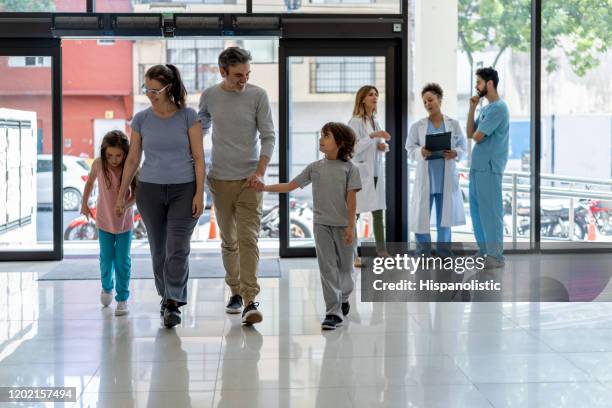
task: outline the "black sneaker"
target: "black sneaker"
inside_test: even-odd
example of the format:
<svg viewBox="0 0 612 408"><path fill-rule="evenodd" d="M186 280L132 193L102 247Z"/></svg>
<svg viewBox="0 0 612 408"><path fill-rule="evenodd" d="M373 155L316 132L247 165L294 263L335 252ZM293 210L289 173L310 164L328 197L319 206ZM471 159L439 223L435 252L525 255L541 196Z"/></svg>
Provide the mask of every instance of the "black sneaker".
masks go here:
<svg viewBox="0 0 612 408"><path fill-rule="evenodd" d="M257 306L259 306L259 303L250 302L244 309L242 313L242 324L250 325L261 322L263 319L261 312L257 310Z"/></svg>
<svg viewBox="0 0 612 408"><path fill-rule="evenodd" d="M236 314L240 313L241 310L243 305L243 301L241 296L237 294L232 296L231 296L226 306L226 311L227 313Z"/></svg>
<svg viewBox="0 0 612 408"><path fill-rule="evenodd" d="M160 303L161 304L160 311L160 317L163 317L166 309L166 303L163 298Z"/></svg>
<svg viewBox="0 0 612 408"><path fill-rule="evenodd" d="M321 326L323 330L334 330L338 327L342 326L343 322L343 320L337 316L335 315L326 315L326 316Z"/></svg>
<svg viewBox="0 0 612 408"><path fill-rule="evenodd" d="M181 313L179 309L176 305L166 305L163 318L164 320L164 324L167 328L171 328L181 323Z"/></svg>
<svg viewBox="0 0 612 408"><path fill-rule="evenodd" d="M342 314L345 316L349 314L350 309L350 305L348 301L347 302L343 302L341 306Z"/></svg>

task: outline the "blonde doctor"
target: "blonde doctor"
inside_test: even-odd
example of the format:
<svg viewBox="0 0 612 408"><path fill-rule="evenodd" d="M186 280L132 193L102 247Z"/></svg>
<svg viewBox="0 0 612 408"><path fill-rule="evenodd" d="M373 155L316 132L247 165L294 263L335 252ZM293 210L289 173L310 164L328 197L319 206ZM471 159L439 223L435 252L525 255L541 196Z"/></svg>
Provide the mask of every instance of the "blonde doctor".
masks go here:
<svg viewBox="0 0 612 408"><path fill-rule="evenodd" d="M376 87L367 85L360 88L356 94L353 115L348 124L356 133L356 142L352 161L358 167L361 178L362 188L357 194L357 205L356 210L357 214L372 212L373 228L378 256L387 256L384 233L384 210L386 210L385 191L385 153L389 151L389 147L387 143L392 137L382 129L376 117L379 93ZM356 256L355 266L361 266L361 260Z"/></svg>
<svg viewBox="0 0 612 408"><path fill-rule="evenodd" d="M443 90L438 84L432 83L424 87L421 94L428 117L421 119L412 125L406 142L406 148L409 159L416 163L416 170L415 181L409 208L409 229L415 233L417 253L431 256L431 245L430 224L432 205L436 206L437 255L446 256L450 254L451 232L451 227L466 224L462 193L460 189L456 164L465 156L467 145L465 137L458 121L442 114L441 109ZM451 145L449 150L445 150L442 158L427 160L433 153L425 148L426 135L432 135L441 134L446 132L451 132Z"/></svg>

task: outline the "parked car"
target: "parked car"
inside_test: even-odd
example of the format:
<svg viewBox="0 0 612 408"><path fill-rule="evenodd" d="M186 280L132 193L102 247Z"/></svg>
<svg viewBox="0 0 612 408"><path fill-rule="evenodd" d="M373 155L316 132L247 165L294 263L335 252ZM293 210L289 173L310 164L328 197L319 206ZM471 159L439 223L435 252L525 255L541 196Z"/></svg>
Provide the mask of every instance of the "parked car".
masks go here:
<svg viewBox="0 0 612 408"><path fill-rule="evenodd" d="M77 156L63 155L63 201L62 206L65 211L77 211L80 207L81 200L90 169L90 166L86 160ZM41 154L37 156L37 200L38 206L51 206L53 201L52 155L48 154Z"/></svg>

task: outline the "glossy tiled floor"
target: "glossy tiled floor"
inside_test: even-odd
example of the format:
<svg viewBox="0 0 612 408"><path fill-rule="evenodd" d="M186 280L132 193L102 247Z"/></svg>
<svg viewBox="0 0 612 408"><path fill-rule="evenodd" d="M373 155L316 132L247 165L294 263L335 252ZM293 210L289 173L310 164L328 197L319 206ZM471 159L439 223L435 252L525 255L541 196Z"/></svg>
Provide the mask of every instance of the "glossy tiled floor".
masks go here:
<svg viewBox="0 0 612 408"><path fill-rule="evenodd" d="M183 310L183 324L173 330L162 329L158 318L159 302L152 280L132 280L129 317L113 317L111 308L101 308L98 302L99 288L98 281L37 281L37 276L52 264L44 263L0 263L0 386L76 386L79 400L65 406L86 407L334 407L612 407L612 303L361 303L356 290L347 326L334 332L321 333L320 322L324 309L315 260L282 260L282 278L261 280L260 308L264 315L264 323L251 328L241 326L239 317L223 313L227 292L221 279L191 280L189 288L190 302ZM558 269L607 265L612 272L612 255L573 255L565 262L557 255ZM510 256L506 273L512 273L512 265L529 260L529 256Z"/></svg>

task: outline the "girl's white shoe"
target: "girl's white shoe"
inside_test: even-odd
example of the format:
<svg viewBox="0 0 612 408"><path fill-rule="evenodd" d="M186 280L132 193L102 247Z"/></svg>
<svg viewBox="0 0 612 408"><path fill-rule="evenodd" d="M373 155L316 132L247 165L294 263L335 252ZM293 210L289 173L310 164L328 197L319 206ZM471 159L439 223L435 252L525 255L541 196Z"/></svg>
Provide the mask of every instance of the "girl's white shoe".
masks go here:
<svg viewBox="0 0 612 408"><path fill-rule="evenodd" d="M127 301L121 301L117 303L117 306L115 310L115 316L120 316L127 315L129 312Z"/></svg>
<svg viewBox="0 0 612 408"><path fill-rule="evenodd" d="M106 292L103 290L102 289L100 296L100 300L101 304L105 307L107 307L111 304L112 300L112 292Z"/></svg>

